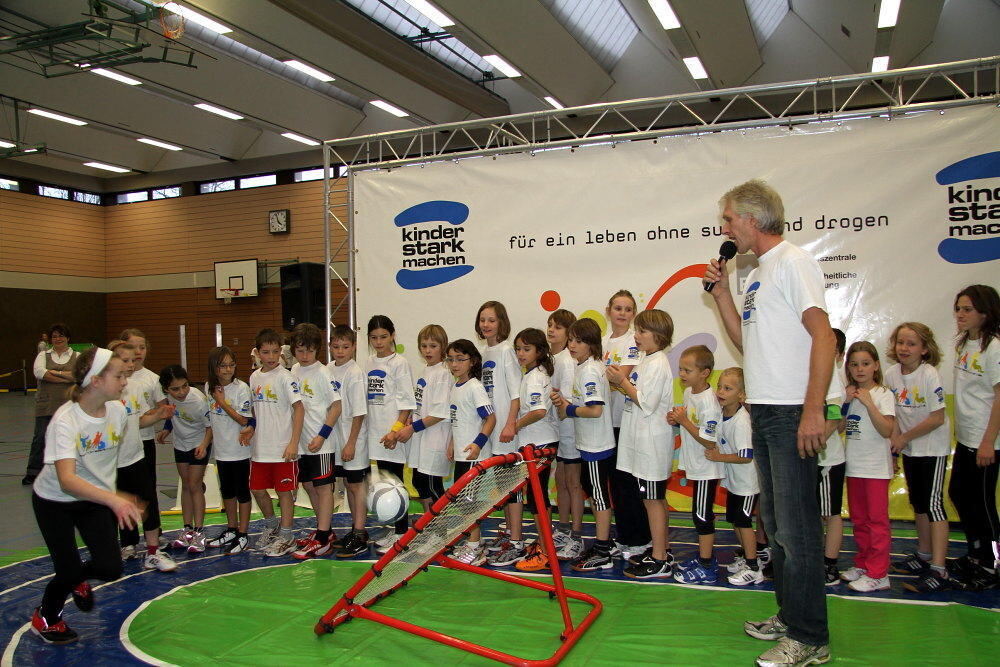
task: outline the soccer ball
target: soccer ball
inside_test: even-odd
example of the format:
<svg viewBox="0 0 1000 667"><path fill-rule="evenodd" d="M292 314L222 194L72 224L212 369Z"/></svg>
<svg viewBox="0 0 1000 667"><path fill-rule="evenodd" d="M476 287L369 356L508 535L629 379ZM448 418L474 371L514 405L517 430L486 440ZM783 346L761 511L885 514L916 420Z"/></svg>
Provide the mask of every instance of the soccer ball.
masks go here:
<svg viewBox="0 0 1000 667"><path fill-rule="evenodd" d="M409 496L402 482L392 475L383 473L380 479L369 485L367 501L368 510L376 524L392 524L401 519L407 513L409 505Z"/></svg>

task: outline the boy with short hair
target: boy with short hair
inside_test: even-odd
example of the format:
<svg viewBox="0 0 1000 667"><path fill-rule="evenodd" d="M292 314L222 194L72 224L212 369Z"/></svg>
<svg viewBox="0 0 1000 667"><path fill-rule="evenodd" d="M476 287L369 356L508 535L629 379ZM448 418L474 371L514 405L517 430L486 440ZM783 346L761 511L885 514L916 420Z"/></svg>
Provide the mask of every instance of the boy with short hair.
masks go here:
<svg viewBox="0 0 1000 667"><path fill-rule="evenodd" d="M725 477L724 464L706 458L706 450L715 449L717 441L717 428L722 419L721 407L709 383L714 364L714 354L705 346L699 345L685 349L679 360L678 373L684 389L683 405L675 408L667 415L668 422L681 427L680 469L684 470L692 488L692 515L699 542L699 555L678 565L675 580L685 583L716 584L718 562L714 555L714 520L713 503L719 481Z"/></svg>
<svg viewBox="0 0 1000 667"><path fill-rule="evenodd" d="M366 478L370 472L367 436L365 431L367 410L365 375L354 359L356 350L356 332L348 326L338 325L332 330L330 343L331 361L327 367L333 377L334 385L341 397L341 416L336 425L336 434L335 476L344 478L347 486L347 496L352 518L352 529L341 541L336 556L340 558L354 557L367 551L369 539L365 527L367 510L366 489Z"/></svg>
<svg viewBox="0 0 1000 667"><path fill-rule="evenodd" d="M265 518L265 527L256 545L267 557L279 557L294 551L296 544L292 530L294 514L294 494L298 481L298 447L305 413L298 386L291 373L281 365L282 337L272 329L263 329L256 335L255 344L263 365L251 375L250 382L254 417L240 435L241 442L249 442L252 447L250 478L250 489ZM280 521L275 517L273 504L267 491L273 487L279 497Z"/></svg>

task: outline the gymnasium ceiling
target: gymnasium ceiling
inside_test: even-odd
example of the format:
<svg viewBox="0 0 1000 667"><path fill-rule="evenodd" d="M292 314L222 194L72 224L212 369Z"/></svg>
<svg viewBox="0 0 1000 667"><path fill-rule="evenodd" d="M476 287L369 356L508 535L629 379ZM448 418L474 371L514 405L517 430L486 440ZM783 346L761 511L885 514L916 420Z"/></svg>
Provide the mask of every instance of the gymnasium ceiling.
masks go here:
<svg viewBox="0 0 1000 667"><path fill-rule="evenodd" d="M165 43L155 19L137 32L115 21L150 8L137 0L92 1L84 0L0 0L0 52L0 111L0 140L13 141L19 123L21 145L45 144L46 150L0 160L0 173L106 191L144 187L320 164L320 151L281 135L288 132L318 140L551 108L547 96L569 106L871 71L873 56L889 55L891 68L1000 55L1000 0L902 0L895 27L878 30L879 0L669 0L681 27L664 29L648 0L432 0L455 24L442 29L402 0L185 0L179 3L232 29L223 35L187 20L184 34L165 56L196 67L155 61L104 67L141 83L131 86L86 71L111 42L93 37L24 49L25 33L87 21L88 37L107 27L121 42L148 42L142 58L162 58ZM522 74L509 79L482 58L497 53ZM78 127L28 113L31 106L88 122ZM325 83L284 63L295 59L334 77ZM681 58L698 56L710 78L695 80ZM205 102L244 117L233 121L194 107ZM125 167L131 171L118 175L83 165L90 160ZM410 114L400 119L370 103L382 99ZM137 141L140 137L165 142L183 150L169 150ZM33 39L50 41L52 32Z"/></svg>

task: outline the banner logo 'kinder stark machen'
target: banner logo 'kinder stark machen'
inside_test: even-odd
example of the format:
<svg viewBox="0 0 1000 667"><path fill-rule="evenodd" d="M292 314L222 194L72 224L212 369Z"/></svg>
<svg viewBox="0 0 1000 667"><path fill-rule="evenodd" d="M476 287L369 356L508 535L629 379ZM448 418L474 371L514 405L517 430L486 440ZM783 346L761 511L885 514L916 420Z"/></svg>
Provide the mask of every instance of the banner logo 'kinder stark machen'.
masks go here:
<svg viewBox="0 0 1000 667"><path fill-rule="evenodd" d="M441 200L421 202L408 208L397 215L394 222L401 235L402 268L396 273L396 281L402 288L412 290L428 288L454 280L471 272L475 267L467 263L465 243L465 227L461 226L469 217L469 206L460 202Z"/></svg>
<svg viewBox="0 0 1000 667"><path fill-rule="evenodd" d="M937 184L947 186L946 196L948 207L948 236L938 244L938 254L949 263L962 264L980 263L1000 259L1000 150L963 159L944 168L936 174Z"/></svg>

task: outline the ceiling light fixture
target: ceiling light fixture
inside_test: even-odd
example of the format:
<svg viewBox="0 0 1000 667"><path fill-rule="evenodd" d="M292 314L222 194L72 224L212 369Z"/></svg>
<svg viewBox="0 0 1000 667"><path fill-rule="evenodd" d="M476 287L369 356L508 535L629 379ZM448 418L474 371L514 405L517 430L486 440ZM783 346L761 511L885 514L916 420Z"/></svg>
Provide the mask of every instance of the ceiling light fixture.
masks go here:
<svg viewBox="0 0 1000 667"><path fill-rule="evenodd" d="M409 113L397 107L382 100L372 100L370 103L374 106L395 116L401 118L409 116Z"/></svg>
<svg viewBox="0 0 1000 667"><path fill-rule="evenodd" d="M87 122L71 117L37 108L28 108L28 113L67 123L78 126L84 126L88 124Z"/></svg>
<svg viewBox="0 0 1000 667"><path fill-rule="evenodd" d="M285 132L280 135L288 139L302 143L311 146L316 146L320 145L320 142L291 132Z"/></svg>
<svg viewBox="0 0 1000 667"><path fill-rule="evenodd" d="M562 109L566 107L562 104L555 98L551 96L545 96L544 100L555 109Z"/></svg>
<svg viewBox="0 0 1000 667"><path fill-rule="evenodd" d="M95 68L90 70L90 72L121 83L132 86L141 85L142 81L120 74L112 70L101 68Z"/></svg>
<svg viewBox="0 0 1000 667"><path fill-rule="evenodd" d="M493 54L483 56L483 59L489 63L507 77L514 78L521 76L522 73L498 55Z"/></svg>
<svg viewBox="0 0 1000 667"><path fill-rule="evenodd" d="M676 29L682 27L673 9L667 0L647 0L650 7L665 30Z"/></svg>
<svg viewBox="0 0 1000 667"><path fill-rule="evenodd" d="M882 0L880 4L877 27L878 29L894 27L896 25L901 2L901 0Z"/></svg>
<svg viewBox="0 0 1000 667"><path fill-rule="evenodd" d="M311 76L321 81L326 82L335 81L334 77L316 68L297 60L291 59L283 61L286 65Z"/></svg>
<svg viewBox="0 0 1000 667"><path fill-rule="evenodd" d="M168 10L183 17L187 20L220 34L232 33L232 29L189 8L182 6L175 2L168 2L163 7Z"/></svg>
<svg viewBox="0 0 1000 667"><path fill-rule="evenodd" d="M0 141L0 148L15 148L17 144L1 140Z"/></svg>
<svg viewBox="0 0 1000 667"><path fill-rule="evenodd" d="M403 0L409 5L429 19L441 28L452 26L456 23L439 9L426 0Z"/></svg>
<svg viewBox="0 0 1000 667"><path fill-rule="evenodd" d="M131 171L130 169L108 164L94 161L83 163L83 164L90 167L117 173L126 173Z"/></svg>
<svg viewBox="0 0 1000 667"><path fill-rule="evenodd" d="M164 142L149 138L138 138L137 141L143 143L154 146L173 151L181 151L183 147L181 147Z"/></svg>
<svg viewBox="0 0 1000 667"><path fill-rule="evenodd" d="M690 57L682 59L688 69L691 75L695 80L708 79L709 76L704 66L698 57Z"/></svg>
<svg viewBox="0 0 1000 667"><path fill-rule="evenodd" d="M240 120L244 118L243 116L228 110L205 103L196 103L194 106L208 112L233 120Z"/></svg>
<svg viewBox="0 0 1000 667"><path fill-rule="evenodd" d="M889 56L881 56L877 57L874 57L872 61L871 71L874 73L887 71L889 68Z"/></svg>

